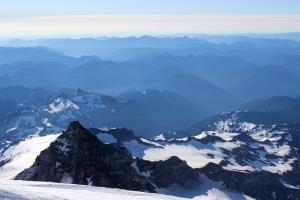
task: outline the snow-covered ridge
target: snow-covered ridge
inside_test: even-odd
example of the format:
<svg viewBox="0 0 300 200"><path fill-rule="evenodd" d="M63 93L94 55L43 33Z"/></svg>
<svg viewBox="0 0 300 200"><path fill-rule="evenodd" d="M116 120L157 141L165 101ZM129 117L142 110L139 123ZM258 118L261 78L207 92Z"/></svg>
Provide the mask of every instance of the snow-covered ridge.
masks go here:
<svg viewBox="0 0 300 200"><path fill-rule="evenodd" d="M95 125L109 112L113 112L110 110L116 110L114 104L108 99L102 99L102 95L93 93L79 93L72 95L66 95L62 97L52 97L46 100L40 100L37 102L33 102L29 105L23 105L21 112L14 115L3 122L0 122L0 151L3 151L10 146L6 144L12 144L24 140L33 136L56 134L64 130L71 121L79 120L88 124ZM94 118L100 118L97 120Z"/></svg>
<svg viewBox="0 0 300 200"><path fill-rule="evenodd" d="M56 99L54 103L52 103L49 105L49 109L46 109L44 110L50 113L56 113L68 108L72 108L76 110L79 110L79 106L72 102L73 101L67 100L66 100L59 98L60 99Z"/></svg>
<svg viewBox="0 0 300 200"><path fill-rule="evenodd" d="M195 135L178 139L166 139L164 135L160 134L152 140L144 138L128 140L121 143L130 150L133 156L152 161L166 160L172 156L177 156L181 159L186 161L192 168L201 168L205 166L210 162L218 164L223 163L223 168L229 170L249 172L250 171L268 171L274 173L282 174L292 170L292 165L296 162L297 158L290 143L291 139L291 134L287 128L278 126L269 126L256 124L243 121L239 121L238 116L231 118L214 122L214 130L203 131ZM106 138L106 142L114 141L106 134L98 137Z"/></svg>

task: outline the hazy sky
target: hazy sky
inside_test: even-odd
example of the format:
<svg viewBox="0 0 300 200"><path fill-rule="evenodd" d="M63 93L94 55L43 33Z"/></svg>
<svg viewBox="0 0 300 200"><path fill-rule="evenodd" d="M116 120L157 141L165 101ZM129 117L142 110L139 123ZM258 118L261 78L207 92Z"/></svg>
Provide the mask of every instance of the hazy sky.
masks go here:
<svg viewBox="0 0 300 200"><path fill-rule="evenodd" d="M0 0L1 4L0 9L0 14L13 16L18 15L63 15L70 14L74 15L81 14L300 14L300 0Z"/></svg>
<svg viewBox="0 0 300 200"><path fill-rule="evenodd" d="M31 36L50 36L87 35L122 34L163 34L186 33L216 33L259 32L296 32L300 31L300 0L105 0L0 0L0 36L22 37Z"/></svg>

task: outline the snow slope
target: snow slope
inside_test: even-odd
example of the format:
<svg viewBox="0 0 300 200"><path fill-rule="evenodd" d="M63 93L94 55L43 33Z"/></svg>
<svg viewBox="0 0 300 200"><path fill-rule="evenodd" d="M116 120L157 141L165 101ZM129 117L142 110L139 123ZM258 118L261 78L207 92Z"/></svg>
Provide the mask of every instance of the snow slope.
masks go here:
<svg viewBox="0 0 300 200"><path fill-rule="evenodd" d="M10 148L6 150L0 160L2 161L6 161L8 163L1 167L0 168L0 178L1 180L6 179L13 179L15 176L26 168L30 167L34 162L36 157L40 154L40 152L48 147L52 141L53 141L61 134L54 134L56 135L51 135L39 137L34 137L27 140L21 142L15 146L11 146Z"/></svg>
<svg viewBox="0 0 300 200"><path fill-rule="evenodd" d="M0 182L0 199L15 200L80 200L94 200L98 199L105 200L120 200L118 199L127 200L148 200L177 199L181 199L175 197L164 195L148 193L129 191L125 190L96 187L76 185L66 184L50 183L38 182L16 181L8 181L6 182Z"/></svg>
<svg viewBox="0 0 300 200"><path fill-rule="evenodd" d="M293 167L298 159L296 151L298 148L292 141L292 135L289 125L267 125L250 123L241 116L244 113L237 111L233 112L223 113L209 121L205 128L199 128L198 134L191 136L186 139L165 139L164 135L159 135L160 140L153 139L164 148L149 147L143 151L142 159L153 161L165 160L174 155L187 162L190 167L197 168L201 168L205 166L210 162L217 164L225 161L222 167L227 170L234 171L242 171L246 172L253 171L267 171L278 174L283 174L293 170Z"/></svg>
<svg viewBox="0 0 300 200"><path fill-rule="evenodd" d="M20 181L0 181L0 199L13 200L83 200L99 200L97 199L106 200L160 200L171 199L178 200L187 198L181 198L168 195L138 192L132 191L99 187L77 185L40 182ZM218 200L241 199L250 200L251 198L244 196L231 193L225 193L217 189L212 189L205 193L204 191L203 195L195 197L192 199L201 200Z"/></svg>

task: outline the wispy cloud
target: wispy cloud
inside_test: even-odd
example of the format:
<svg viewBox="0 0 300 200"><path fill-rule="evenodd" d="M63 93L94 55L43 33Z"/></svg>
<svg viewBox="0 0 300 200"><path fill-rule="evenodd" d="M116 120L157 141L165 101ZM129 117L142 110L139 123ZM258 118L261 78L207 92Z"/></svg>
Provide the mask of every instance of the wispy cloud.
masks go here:
<svg viewBox="0 0 300 200"><path fill-rule="evenodd" d="M22 37L37 36L55 36L112 35L124 35L159 34L194 33L257 33L296 32L300 32L300 15L73 15L69 16L46 16L22 18L0 18L0 36Z"/></svg>

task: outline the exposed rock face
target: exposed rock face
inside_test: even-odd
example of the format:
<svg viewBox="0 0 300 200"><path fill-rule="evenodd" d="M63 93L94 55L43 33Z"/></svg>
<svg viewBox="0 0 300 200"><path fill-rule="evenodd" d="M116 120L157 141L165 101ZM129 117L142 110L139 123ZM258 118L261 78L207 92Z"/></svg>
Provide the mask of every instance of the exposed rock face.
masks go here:
<svg viewBox="0 0 300 200"><path fill-rule="evenodd" d="M45 150L38 156L33 166L17 175L16 179L21 180L43 181L62 182L67 182L76 184L80 184L118 188L141 191L147 191L154 192L154 187L145 177L138 175L136 170L131 166L133 159L129 152L125 148L109 144L104 144L94 135L84 128L77 122L72 122L64 133Z"/></svg>
<svg viewBox="0 0 300 200"><path fill-rule="evenodd" d="M280 179L279 175L265 171L244 173L244 172L231 171L225 170L219 165L213 163L209 163L208 165L203 168L199 169L199 172L205 174L209 178L213 180L223 182L226 187L230 189L242 192L245 194L255 198L264 200L271 199L285 200L290 199L300 199L300 190L298 189L286 186L283 183Z"/></svg>
<svg viewBox="0 0 300 200"><path fill-rule="evenodd" d="M137 167L139 168L140 172L142 172L149 175L149 179L158 187L161 188L166 188L170 186L175 183L179 185L184 185L182 186L191 185L198 182L199 180L199 174L197 170L198 169L192 169L192 168L188 166L186 162L181 160L177 157L174 156L165 161L152 162L143 160L137 160Z"/></svg>

